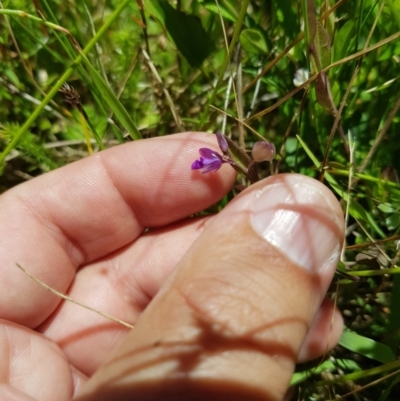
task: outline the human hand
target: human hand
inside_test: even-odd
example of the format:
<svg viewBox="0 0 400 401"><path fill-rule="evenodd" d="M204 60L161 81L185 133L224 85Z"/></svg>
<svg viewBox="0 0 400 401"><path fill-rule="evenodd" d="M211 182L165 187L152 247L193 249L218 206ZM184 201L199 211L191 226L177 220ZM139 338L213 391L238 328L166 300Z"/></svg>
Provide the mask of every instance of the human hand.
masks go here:
<svg viewBox="0 0 400 401"><path fill-rule="evenodd" d="M187 218L218 201L228 192L235 180L235 172L227 164L217 172L203 175L189 169L200 147L219 148L212 134L186 133L130 143L105 151L16 187L0 197L0 226L3 237L0 244L0 292L1 400L68 400L74 397L80 400L197 400L278 400L284 397L295 363L317 357L335 345L342 331L342 319L331 302L323 299L334 272L342 241L344 228L340 207L331 192L316 180L293 174L270 177L248 188L217 215L210 217ZM15 266L16 262L52 287L82 302L135 325L131 331L79 306L61 300L28 278Z"/></svg>

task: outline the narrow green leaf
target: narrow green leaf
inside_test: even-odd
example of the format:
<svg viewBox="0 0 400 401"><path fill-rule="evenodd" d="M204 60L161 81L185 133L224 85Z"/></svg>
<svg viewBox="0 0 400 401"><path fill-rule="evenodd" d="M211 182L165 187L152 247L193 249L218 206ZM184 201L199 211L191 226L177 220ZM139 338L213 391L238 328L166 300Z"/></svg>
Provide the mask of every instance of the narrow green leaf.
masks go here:
<svg viewBox="0 0 400 401"><path fill-rule="evenodd" d="M5 69L4 73L8 78L17 88L21 89L21 82L20 82L18 77L12 69L8 68L6 69Z"/></svg>
<svg viewBox="0 0 400 401"><path fill-rule="evenodd" d="M330 381L330 383L345 382L353 381L361 379L365 379L368 377L376 375L382 375L396 369L400 369L400 360L397 360L369 369L359 371L340 376Z"/></svg>
<svg viewBox="0 0 400 401"><path fill-rule="evenodd" d="M301 372L297 372L293 374L290 385L292 386L297 385L306 380L310 377L319 375L324 372L329 371L334 371L338 369L349 371L360 371L361 369L360 367L355 361L347 359L338 359L334 362L328 359L317 366Z"/></svg>
<svg viewBox="0 0 400 401"><path fill-rule="evenodd" d="M352 19L348 19L335 35L334 50L334 61L340 60L346 56L350 41L354 38L355 30L355 21Z"/></svg>
<svg viewBox="0 0 400 401"><path fill-rule="evenodd" d="M305 19L305 30L306 38L308 46L312 46L316 32L316 23L317 25L316 14L315 1L313 0L303 0L303 4L305 7L305 11L306 15L304 19Z"/></svg>
<svg viewBox="0 0 400 401"><path fill-rule="evenodd" d="M358 353L368 358L373 359L382 363L388 363L394 361L395 357L391 349L386 345L366 337L360 335L356 333L349 330L345 330L339 342L341 346L353 352Z"/></svg>
<svg viewBox="0 0 400 401"><path fill-rule="evenodd" d="M238 144L228 137L225 137L228 143L230 153L231 153L237 163L244 168L247 169L252 160L242 148L240 148Z"/></svg>
<svg viewBox="0 0 400 401"><path fill-rule="evenodd" d="M330 42L331 40L326 30L321 23L322 22L317 22L317 26L314 43L315 45L315 50L318 56L320 64L319 68L323 69L328 66L331 62L331 46Z"/></svg>
<svg viewBox="0 0 400 401"><path fill-rule="evenodd" d="M315 19L315 30L312 43L309 44L309 48L315 70L318 72L322 71L325 66L329 65L328 59L330 60L331 53L330 42L330 38L325 29L321 23Z"/></svg>
<svg viewBox="0 0 400 401"><path fill-rule="evenodd" d="M348 195L346 191L342 189L335 179L327 172L325 172L325 178L332 188L343 200L348 201ZM320 162L315 156L307 145L298 134L296 137L303 148L314 164L317 169L321 169L321 164Z"/></svg>
<svg viewBox="0 0 400 401"><path fill-rule="evenodd" d="M371 214L364 209L360 204L353 199L351 197L350 202L349 211L351 215L352 216L357 219L359 219L369 223L372 228L382 237L380 238L385 238L386 236L384 232L382 231L373 218Z"/></svg>
<svg viewBox="0 0 400 401"><path fill-rule="evenodd" d="M237 12L235 13L230 10L222 4L220 2L219 7L219 9L217 5L214 0L213 2L204 4L204 7L211 12L218 15L221 13L222 17L227 20L234 22L236 22L238 17Z"/></svg>
<svg viewBox="0 0 400 401"><path fill-rule="evenodd" d="M253 183L259 180L256 165L252 163L252 160L247 154L238 144L228 137L226 135L226 139L228 143L230 155L231 155L238 166L232 166L237 172L243 175ZM248 168L252 164L252 167Z"/></svg>
<svg viewBox="0 0 400 401"><path fill-rule="evenodd" d="M309 378L310 377L316 375L318 375L325 371L330 371L335 369L335 364L331 361L328 360L323 362L319 365L320 366L314 367L305 371L299 372L294 373L291 379L290 385L293 386L297 385L303 382Z"/></svg>
<svg viewBox="0 0 400 401"><path fill-rule="evenodd" d="M165 20L163 11L159 0L145 0L143 1L146 11L151 15L162 23L163 28L165 24Z"/></svg>
<svg viewBox="0 0 400 401"><path fill-rule="evenodd" d="M325 72L320 72L322 73L318 73L318 77L315 82L315 91L317 102L327 111L332 115L335 115L336 109L331 93L329 79Z"/></svg>
<svg viewBox="0 0 400 401"><path fill-rule="evenodd" d="M94 83L104 99L118 119L134 140L143 139L139 131L126 110L108 85L97 71L91 64L85 56L83 56L83 61L89 71Z"/></svg>
<svg viewBox="0 0 400 401"><path fill-rule="evenodd" d="M325 20L324 21L324 26L330 38L333 38L335 30L336 25L335 20L335 12L330 12L330 6L328 2L323 2L321 5L320 11L320 15L324 15L327 11L329 14Z"/></svg>

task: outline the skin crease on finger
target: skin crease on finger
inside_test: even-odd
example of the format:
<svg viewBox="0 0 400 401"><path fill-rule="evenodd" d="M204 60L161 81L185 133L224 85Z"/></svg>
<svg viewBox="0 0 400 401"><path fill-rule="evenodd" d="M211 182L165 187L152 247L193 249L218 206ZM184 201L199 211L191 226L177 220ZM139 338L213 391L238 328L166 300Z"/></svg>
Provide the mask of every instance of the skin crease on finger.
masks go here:
<svg viewBox="0 0 400 401"><path fill-rule="evenodd" d="M0 351L1 355L0 374L1 381L0 388L0 401L32 399L41 400L54 400L54 394L58 394L57 401L66 401L78 391L87 378L73 368L60 348L53 342L38 333L33 332L27 328L11 322L0 320Z"/></svg>

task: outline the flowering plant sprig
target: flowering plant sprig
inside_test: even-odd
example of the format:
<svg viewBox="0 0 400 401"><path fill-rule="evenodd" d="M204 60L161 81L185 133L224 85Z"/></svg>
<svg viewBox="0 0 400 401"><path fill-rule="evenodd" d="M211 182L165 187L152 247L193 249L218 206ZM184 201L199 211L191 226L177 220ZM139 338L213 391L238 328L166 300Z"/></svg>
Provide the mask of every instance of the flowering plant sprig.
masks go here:
<svg viewBox="0 0 400 401"><path fill-rule="evenodd" d="M216 135L218 143L222 153L222 155L218 153L218 152L208 148L199 148L200 158L192 163L191 168L193 170L200 169L203 174L216 171L225 163L229 163L237 172L253 183L259 180L257 171L254 162L268 161L273 159L276 152L275 147L272 143L265 141L260 141L255 143L252 150L252 159L234 142L229 138L217 131Z"/></svg>

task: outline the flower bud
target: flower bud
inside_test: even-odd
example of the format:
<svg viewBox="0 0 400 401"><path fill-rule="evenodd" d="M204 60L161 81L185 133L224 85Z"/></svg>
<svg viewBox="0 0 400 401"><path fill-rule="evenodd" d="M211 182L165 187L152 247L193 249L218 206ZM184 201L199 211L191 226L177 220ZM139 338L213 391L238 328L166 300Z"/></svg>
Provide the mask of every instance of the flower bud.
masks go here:
<svg viewBox="0 0 400 401"><path fill-rule="evenodd" d="M252 156L254 161L257 162L268 161L272 160L275 156L276 152L275 146L273 143L266 141L259 141L254 144L254 145L252 149Z"/></svg>
<svg viewBox="0 0 400 401"><path fill-rule="evenodd" d="M224 155L225 154L226 154L229 148L228 143L225 136L219 132L216 132L217 140L220 148Z"/></svg>

